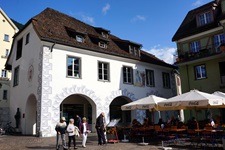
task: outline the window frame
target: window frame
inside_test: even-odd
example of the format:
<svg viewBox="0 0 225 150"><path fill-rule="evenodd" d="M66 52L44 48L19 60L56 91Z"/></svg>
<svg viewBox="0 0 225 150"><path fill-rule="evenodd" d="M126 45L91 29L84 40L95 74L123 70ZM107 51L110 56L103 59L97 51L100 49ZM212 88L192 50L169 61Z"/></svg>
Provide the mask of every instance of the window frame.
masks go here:
<svg viewBox="0 0 225 150"><path fill-rule="evenodd" d="M215 48L219 49L219 46L224 43L225 43L225 37L224 33L222 33L220 34L214 35L213 40L213 41Z"/></svg>
<svg viewBox="0 0 225 150"><path fill-rule="evenodd" d="M84 37L81 35L76 35L76 41L80 43L83 43L84 41Z"/></svg>
<svg viewBox="0 0 225 150"><path fill-rule="evenodd" d="M3 95L2 99L5 100L9 99L8 98L8 90L3 90Z"/></svg>
<svg viewBox="0 0 225 150"><path fill-rule="evenodd" d="M134 79L133 78L133 68L129 66L124 66L122 67L123 71L122 70L123 74L123 83L126 84L133 84ZM125 68L126 70L125 71L127 72L124 72L124 70ZM130 79L132 81L129 81L129 77ZM127 70L130 69L130 71ZM126 78L126 82L125 80ZM124 76L125 75L127 76Z"/></svg>
<svg viewBox="0 0 225 150"><path fill-rule="evenodd" d="M26 38L25 45L27 45L29 43L30 39L30 33L28 33L26 34Z"/></svg>
<svg viewBox="0 0 225 150"><path fill-rule="evenodd" d="M208 78L207 77L206 65L205 64L202 64L194 66L194 72L195 80L200 80ZM204 66L205 72L205 76L203 76L204 72L202 72L203 67L202 69L202 67ZM198 71L200 71L200 77L197 76ZM198 67L200 67L200 70L198 70Z"/></svg>
<svg viewBox="0 0 225 150"><path fill-rule="evenodd" d="M23 38L22 38L18 40L17 43L17 47L16 56L16 60L20 59L22 56L23 42Z"/></svg>
<svg viewBox="0 0 225 150"><path fill-rule="evenodd" d="M107 49L105 48L107 48L107 44L105 42L101 41L99 41L99 47Z"/></svg>
<svg viewBox="0 0 225 150"><path fill-rule="evenodd" d="M99 81L108 82L110 81L110 64L108 62L98 61L98 79ZM107 68L107 72L105 75L104 71L105 71L104 65L108 66L107 67L106 70ZM101 70L102 78L103 79L100 79L100 72ZM102 68L99 68L99 67L100 63ZM106 74L107 78L107 79L104 78Z"/></svg>
<svg viewBox="0 0 225 150"><path fill-rule="evenodd" d="M5 57L8 57L9 53L9 49L5 49Z"/></svg>
<svg viewBox="0 0 225 150"><path fill-rule="evenodd" d="M13 83L13 87L20 85L19 84L19 72L20 68L19 70L20 67L18 66L14 68L14 74Z"/></svg>
<svg viewBox="0 0 225 150"><path fill-rule="evenodd" d="M200 41L194 41L190 43L190 48L192 53L196 53L200 51L201 45Z"/></svg>
<svg viewBox="0 0 225 150"><path fill-rule="evenodd" d="M145 69L146 77L146 86L151 87L155 87L155 83L154 70L149 69Z"/></svg>
<svg viewBox="0 0 225 150"><path fill-rule="evenodd" d="M69 55L67 55L67 59L66 59L67 61L66 65L67 63L66 72L66 77L72 78L81 79L82 75L81 70L81 62L82 62L80 57L73 56ZM69 60L69 58L72 58L73 60L72 66L73 64L72 70L71 68L72 75L70 76L68 72L69 72L68 66ZM74 65L77 65L75 64L74 63L75 58L76 60L77 58L79 63L78 66L78 71L77 69L78 74L75 74L74 69L75 68Z"/></svg>
<svg viewBox="0 0 225 150"><path fill-rule="evenodd" d="M172 88L171 87L170 74L167 72L162 72L162 78L163 84L163 88L168 89Z"/></svg>
<svg viewBox="0 0 225 150"><path fill-rule="evenodd" d="M198 15L198 24L199 26L203 26L212 22L213 20L212 12L211 11L207 11Z"/></svg>
<svg viewBox="0 0 225 150"><path fill-rule="evenodd" d="M2 69L1 76L3 78L7 78L7 70L6 69Z"/></svg>
<svg viewBox="0 0 225 150"><path fill-rule="evenodd" d="M4 34L4 38L3 41L8 42L9 42L9 35L8 34Z"/></svg>

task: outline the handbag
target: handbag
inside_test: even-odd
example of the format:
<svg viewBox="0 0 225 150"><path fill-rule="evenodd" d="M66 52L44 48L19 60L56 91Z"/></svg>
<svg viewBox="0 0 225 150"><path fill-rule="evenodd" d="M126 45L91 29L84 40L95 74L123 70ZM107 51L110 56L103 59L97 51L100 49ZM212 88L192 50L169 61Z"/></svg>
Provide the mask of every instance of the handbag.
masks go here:
<svg viewBox="0 0 225 150"><path fill-rule="evenodd" d="M79 137L80 136L79 131L79 130L76 126L74 132L75 132L75 136Z"/></svg>

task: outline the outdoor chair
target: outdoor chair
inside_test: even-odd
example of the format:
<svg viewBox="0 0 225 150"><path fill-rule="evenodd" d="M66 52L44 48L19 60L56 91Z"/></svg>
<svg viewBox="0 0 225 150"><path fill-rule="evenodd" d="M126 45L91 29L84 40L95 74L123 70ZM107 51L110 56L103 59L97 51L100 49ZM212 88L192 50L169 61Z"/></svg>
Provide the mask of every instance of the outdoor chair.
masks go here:
<svg viewBox="0 0 225 150"><path fill-rule="evenodd" d="M189 141L191 146L197 147L200 141L200 137L195 131L195 129L188 129L187 132L187 141Z"/></svg>
<svg viewBox="0 0 225 150"><path fill-rule="evenodd" d="M206 149L207 145L208 147L210 143L212 147L213 150L215 148L213 147L217 144L216 141L215 133L211 133L213 132L209 130L204 130L203 132L202 130L202 135L201 142L204 143L204 149Z"/></svg>

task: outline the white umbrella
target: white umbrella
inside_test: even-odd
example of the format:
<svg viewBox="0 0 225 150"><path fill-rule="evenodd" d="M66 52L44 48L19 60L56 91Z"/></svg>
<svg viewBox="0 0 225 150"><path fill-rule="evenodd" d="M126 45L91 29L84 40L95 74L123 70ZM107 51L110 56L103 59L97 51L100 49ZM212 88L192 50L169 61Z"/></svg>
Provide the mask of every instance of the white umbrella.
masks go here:
<svg viewBox="0 0 225 150"><path fill-rule="evenodd" d="M182 94L168 99L162 102L159 102L158 104L158 108L162 110L170 110L187 109L194 109L196 110L198 108L219 108L224 107L223 102L223 98L219 96L198 91L199 90L192 90L190 91ZM197 111L196 113L196 118L198 121ZM199 128L198 123L197 121L197 128Z"/></svg>
<svg viewBox="0 0 225 150"><path fill-rule="evenodd" d="M218 91L216 91L212 94L215 95L220 96L225 98L225 93Z"/></svg>
<svg viewBox="0 0 225 150"><path fill-rule="evenodd" d="M198 91L199 90L191 90L190 92L184 93L180 95L170 98L164 101L158 103L158 105L159 109L164 110L169 110L184 109L188 109L200 107L201 108L210 108L210 107L214 108L219 107L217 108L222 107L223 103L223 98L219 96Z"/></svg>
<svg viewBox="0 0 225 150"><path fill-rule="evenodd" d="M157 106L158 102L164 101L167 99L153 95L150 95L150 96L137 100L133 102L131 102L127 104L121 106L121 109L124 110L136 110L138 109L142 110L146 110L146 109L150 110L154 109L157 110Z"/></svg>

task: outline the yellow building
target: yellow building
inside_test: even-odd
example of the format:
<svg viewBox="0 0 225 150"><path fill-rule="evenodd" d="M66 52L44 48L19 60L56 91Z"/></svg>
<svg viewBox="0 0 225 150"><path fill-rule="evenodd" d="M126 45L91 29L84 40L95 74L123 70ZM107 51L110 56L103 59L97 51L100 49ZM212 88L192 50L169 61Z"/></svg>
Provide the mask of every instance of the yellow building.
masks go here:
<svg viewBox="0 0 225 150"><path fill-rule="evenodd" d="M9 110L9 99L10 101L9 94L10 85L11 73L6 70L5 69L5 63L10 52L11 44L12 46L13 37L16 32L18 32L18 28L17 27L10 18L6 15L4 11L0 8L0 69L1 73L0 82L0 124L5 124L9 119L8 120Z"/></svg>

